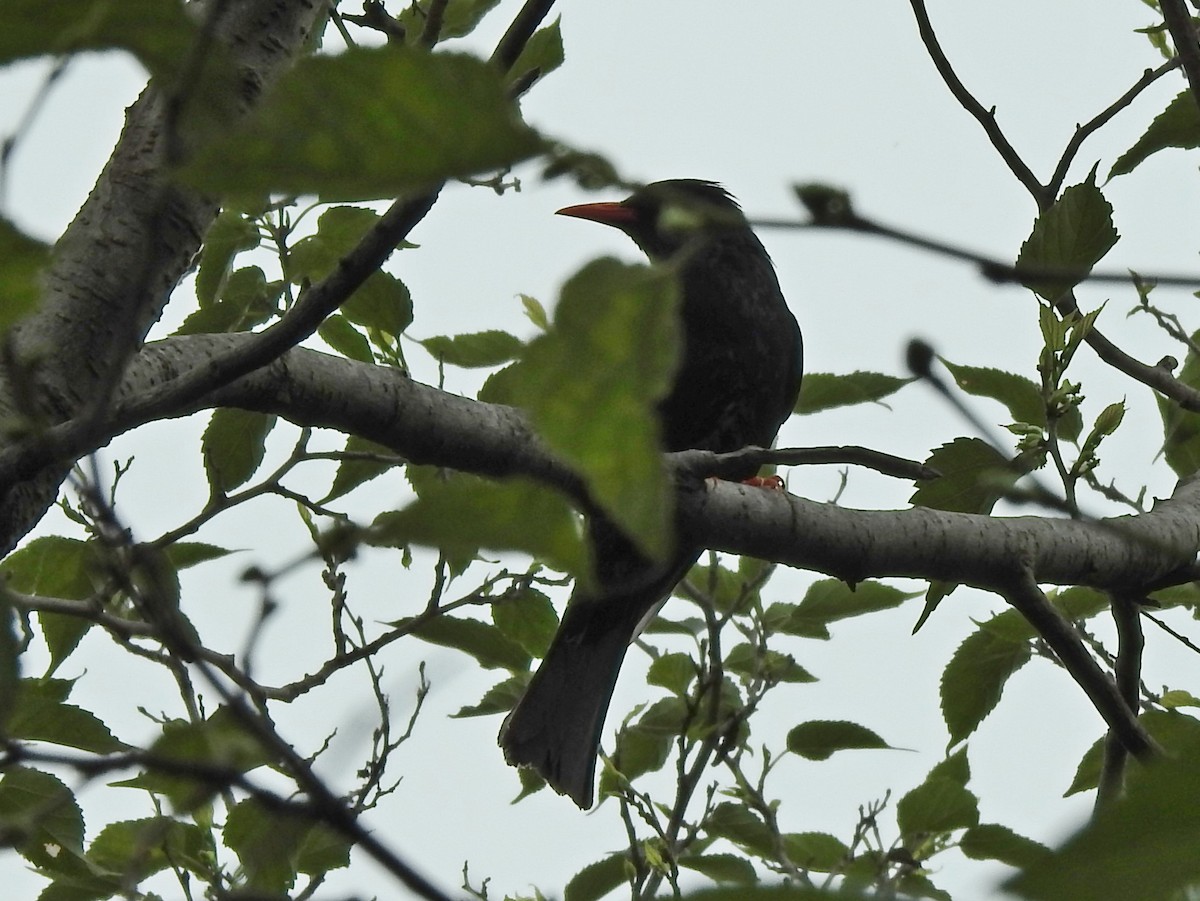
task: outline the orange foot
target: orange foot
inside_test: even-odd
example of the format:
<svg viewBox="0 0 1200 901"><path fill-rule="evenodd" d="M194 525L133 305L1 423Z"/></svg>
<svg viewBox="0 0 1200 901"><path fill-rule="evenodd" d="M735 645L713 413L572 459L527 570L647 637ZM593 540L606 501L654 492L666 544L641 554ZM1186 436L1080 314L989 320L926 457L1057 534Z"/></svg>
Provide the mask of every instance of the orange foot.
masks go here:
<svg viewBox="0 0 1200 901"><path fill-rule="evenodd" d="M785 482L783 478L778 475L764 476L756 476L743 480L742 483L749 486L762 488L770 490L780 491L785 490Z"/></svg>

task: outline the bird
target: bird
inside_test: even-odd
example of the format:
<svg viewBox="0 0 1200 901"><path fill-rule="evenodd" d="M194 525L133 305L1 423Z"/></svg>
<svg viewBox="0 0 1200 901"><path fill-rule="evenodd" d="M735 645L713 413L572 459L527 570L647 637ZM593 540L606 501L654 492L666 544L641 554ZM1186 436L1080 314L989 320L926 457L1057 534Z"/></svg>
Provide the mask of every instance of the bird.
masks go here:
<svg viewBox="0 0 1200 901"><path fill-rule="evenodd" d="M733 197L718 183L694 179L674 179L647 184L622 201L585 203L560 209L557 214L613 226L629 236L653 263L675 265L680 292L681 358L670 390L657 406L663 451L698 449L727 453L748 446L770 446L795 405L804 368L801 331L782 294L771 259ZM667 561L651 562L609 519L593 514L587 527L595 575L587 587L577 584L545 656L500 730L499 743L509 764L533 768L557 793L568 795L582 810L592 806L595 770L604 721L628 646L657 612L703 551L697 547L675 547ZM750 480L757 466L723 473L725 478Z"/></svg>

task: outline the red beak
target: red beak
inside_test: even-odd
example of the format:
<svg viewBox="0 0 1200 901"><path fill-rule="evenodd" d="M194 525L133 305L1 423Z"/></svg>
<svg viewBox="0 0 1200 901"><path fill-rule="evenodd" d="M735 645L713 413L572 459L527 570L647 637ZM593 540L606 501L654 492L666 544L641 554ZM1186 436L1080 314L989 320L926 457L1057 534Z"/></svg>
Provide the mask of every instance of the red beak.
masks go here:
<svg viewBox="0 0 1200 901"><path fill-rule="evenodd" d="M595 202L591 203L569 206L558 210L555 214L584 219L620 228L637 220L637 211L619 202Z"/></svg>

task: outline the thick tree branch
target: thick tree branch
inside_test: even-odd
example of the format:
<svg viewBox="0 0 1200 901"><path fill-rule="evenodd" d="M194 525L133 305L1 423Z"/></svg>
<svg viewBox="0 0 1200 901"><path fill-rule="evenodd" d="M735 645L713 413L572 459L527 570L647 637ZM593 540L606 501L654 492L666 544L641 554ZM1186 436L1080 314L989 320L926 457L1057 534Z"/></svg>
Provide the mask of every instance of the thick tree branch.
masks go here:
<svg viewBox="0 0 1200 901"><path fill-rule="evenodd" d="M1200 547L1200 479L1183 482L1172 497L1148 513L1086 522L1027 516L1006 518L920 509L893 511L853 510L730 483L706 484L692 475L679 495L679 516L689 535L704 546L751 555L829 574L851 582L884 575L949 580L998 591L1011 583L1016 561L1027 560L1036 582L1137 590L1187 580L1196 575L1195 559ZM391 448L410 461L441 465L489 476L525 475L561 490L583 504L587 495L577 475L545 450L520 410L477 402L413 382L397 370L366 365L300 348L170 415L181 415L218 404L274 413L300 425L326 427L357 434ZM209 335L170 339L147 346L132 368L123 391L132 396L201 364L205 354L229 354L250 338L244 335ZM142 424L134 419L109 423L112 431L124 431ZM694 460L687 452L674 456L685 471Z"/></svg>

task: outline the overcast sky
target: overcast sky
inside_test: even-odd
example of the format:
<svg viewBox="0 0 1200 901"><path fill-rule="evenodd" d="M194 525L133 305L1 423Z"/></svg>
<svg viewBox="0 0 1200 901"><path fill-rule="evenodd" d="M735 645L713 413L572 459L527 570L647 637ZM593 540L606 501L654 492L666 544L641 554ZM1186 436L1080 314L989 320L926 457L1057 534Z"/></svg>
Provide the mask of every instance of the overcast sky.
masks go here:
<svg viewBox="0 0 1200 901"><path fill-rule="evenodd" d="M918 38L907 2L607 0L560 5L567 64L532 91L522 105L528 121L547 133L608 155L630 179L697 177L724 182L752 217L801 217L788 185L815 180L846 187L865 216L1012 260L1034 221L1034 205L939 79ZM519 785L494 744L499 718L448 720L498 679L453 652L401 641L383 659L398 718L407 716L417 661L425 659L435 688L413 738L397 756L405 782L369 822L403 855L448 890L458 885L463 862L499 896L539 887L554 894L582 866L623 845L613 803L587 816L549 791L510 807ZM826 830L848 840L860 804L913 788L943 753L947 737L936 704L941 667L976 622L1003 607L995 597L962 591L916 636L909 635L921 603L835 628L833 640L787 648L822 682L780 689L755 738L779 743L792 724L818 718L855 719L906 751L844 752L823 763L788 761L772 783L785 831ZM956 362L1033 374L1039 345L1035 302L1023 289L990 286L964 266L863 237L807 231L763 231L789 301L805 333L807 370L842 373L865 369L902 374L903 346L918 335ZM1097 114L1161 59L1133 28L1152 23L1143 3L931 1L931 18L960 76L997 118L1035 173L1046 179L1076 124ZM411 236L421 249L396 254L388 265L413 291L416 337L499 328L530 335L517 294L530 294L551 305L564 278L601 253L637 260L638 251L617 232L551 216L555 208L589 198L570 182L541 183L536 166L526 166L519 195L453 186ZM1044 841L1055 841L1087 814L1091 797L1059 801L1084 750L1101 734L1102 722L1066 675L1037 660L1012 681L998 710L971 741L971 761L984 817ZM106 158L144 77L137 65L117 53L77 59L18 144L7 173L3 212L48 241L73 217ZM1198 270L1194 157L1169 151L1105 188L1122 236L1105 269ZM248 550L235 561L190 573L184 600L208 642L239 651L256 599L235 577L247 563L287 561L305 542L283 504L222 519L205 538ZM203 503L197 440L204 418L150 427L112 445L111 457L139 456L121 510L139 537L151 537ZM788 423L780 444L863 444L914 459L967 430L923 386L911 386L889 405L838 411ZM1113 476L1126 490L1168 494L1174 481L1161 464L1151 470L1161 426L1148 392L1113 377L1085 353L1079 362L1090 416L1122 396L1131 404L1126 426L1113 442ZM304 641L328 622L325 593L311 567L280 586L285 609L268 627L258 663L267 681L289 681L320 658ZM363 757L373 712L362 678L343 677L324 695L329 714L316 733L341 730L321 772L346 785ZM107 692L137 693L137 704L179 713L159 679L94 636L63 676L103 665L108 685L82 680L74 700L103 711ZM425 575L397 572L397 556L378 554L353 565L351 588L362 611L383 621L411 613L425 600ZM1103 174L1184 84L1170 75L1083 147L1068 183L1080 182L1098 159ZM1110 287L1080 291L1085 309L1110 300L1100 324L1125 347L1151 361L1175 352L1146 321L1125 319L1133 292ZM32 63L0 73L0 135L12 131L46 66ZM963 899L989 896L999 871L947 857L935 862L935 881ZM841 503L866 508L903 507L912 487L869 473L853 473ZM1151 636L1149 686L1195 675L1196 662ZM837 492L837 471L791 472L789 490L822 501ZM396 896L358 863L329 884L360 893ZM812 576L789 571L772 582L769 600L798 600ZM129 703L127 716L111 720L118 736L137 742L153 731ZM520 3L506 0L484 25L477 46L488 46ZM106 807L113 817L148 815L143 796L131 791ZM12 855L0 858L4 884L37 885ZM280 727L312 730L312 706L280 713ZM632 671L618 687L614 711L639 698L639 678ZM369 490L404 497L398 476L387 476ZM410 359L418 379L437 375L415 348ZM181 295L160 334L186 315L188 296ZM1187 294L1162 292L1163 303L1187 312ZM985 420L1004 423L1000 407L979 403ZM450 387L469 393L479 380L467 374Z"/></svg>

